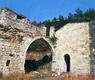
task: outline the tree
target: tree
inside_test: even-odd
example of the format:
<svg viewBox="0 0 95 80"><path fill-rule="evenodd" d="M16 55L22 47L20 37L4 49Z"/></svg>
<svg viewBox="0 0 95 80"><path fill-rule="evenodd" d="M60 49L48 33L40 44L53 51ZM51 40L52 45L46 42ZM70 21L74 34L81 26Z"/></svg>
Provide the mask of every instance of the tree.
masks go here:
<svg viewBox="0 0 95 80"><path fill-rule="evenodd" d="M86 15L84 16L91 19L89 20L95 20L95 9L91 9L90 7L90 9L86 11L84 15Z"/></svg>
<svg viewBox="0 0 95 80"><path fill-rule="evenodd" d="M41 52L48 51L50 47L49 45L45 40L41 39L39 39L35 40L30 46L29 45L28 52L32 51Z"/></svg>
<svg viewBox="0 0 95 80"><path fill-rule="evenodd" d="M52 22L56 22L57 20L55 16L52 21Z"/></svg>
<svg viewBox="0 0 95 80"><path fill-rule="evenodd" d="M49 30L51 25L51 21L49 20L44 21L43 23L47 28L46 32L46 36L49 36Z"/></svg>
<svg viewBox="0 0 95 80"><path fill-rule="evenodd" d="M81 9L79 8L75 11L76 13L75 12L74 17L78 18L79 17L83 17L83 13Z"/></svg>
<svg viewBox="0 0 95 80"><path fill-rule="evenodd" d="M74 21L73 14L71 13L69 13L68 18L68 22L73 22Z"/></svg>
<svg viewBox="0 0 95 80"><path fill-rule="evenodd" d="M59 21L63 22L64 21L64 17L60 15L59 17Z"/></svg>
<svg viewBox="0 0 95 80"><path fill-rule="evenodd" d="M77 22L88 21L95 20L95 9L91 9L87 10L84 12L79 8L75 10L75 14L69 13L69 14L67 18L64 18L64 17L60 15L59 18L54 17L51 21L49 20L47 20L39 24L44 24L47 28L47 35L49 35L49 32L50 26L55 26L55 31L56 31L66 24L72 22Z"/></svg>

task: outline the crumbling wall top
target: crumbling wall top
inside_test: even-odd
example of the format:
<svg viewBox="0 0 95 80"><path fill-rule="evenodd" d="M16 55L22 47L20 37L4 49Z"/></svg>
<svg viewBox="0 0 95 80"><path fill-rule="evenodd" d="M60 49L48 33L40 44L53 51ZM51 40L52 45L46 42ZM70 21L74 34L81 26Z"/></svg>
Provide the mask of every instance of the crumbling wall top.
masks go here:
<svg viewBox="0 0 95 80"><path fill-rule="evenodd" d="M30 37L41 36L45 36L46 32L46 27L38 27L30 23L32 22L28 21L30 20L25 17L25 16L18 14L11 10L7 8L3 8L1 9L0 18L0 34L1 38L11 38L9 39L16 38L17 40L18 37L21 38L23 37L21 36L26 37Z"/></svg>
<svg viewBox="0 0 95 80"><path fill-rule="evenodd" d="M18 14L17 13L13 11L8 8L5 7L1 9L1 13L6 14L8 18L9 17L15 19L21 19L26 18L24 15ZM14 18L13 16L14 14Z"/></svg>

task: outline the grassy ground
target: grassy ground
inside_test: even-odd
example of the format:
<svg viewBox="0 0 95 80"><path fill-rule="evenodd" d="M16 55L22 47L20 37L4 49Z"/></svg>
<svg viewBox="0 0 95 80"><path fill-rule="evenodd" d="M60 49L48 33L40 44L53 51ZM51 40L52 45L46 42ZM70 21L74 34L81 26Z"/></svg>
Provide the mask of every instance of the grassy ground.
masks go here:
<svg viewBox="0 0 95 80"><path fill-rule="evenodd" d="M33 72L29 73L31 74L17 73L11 74L5 77L0 76L1 77L0 80L95 80L95 76L87 75L83 76L83 75L74 76L70 74L63 74L65 75L62 74L59 76L55 73L47 71L42 71L36 72L37 71Z"/></svg>

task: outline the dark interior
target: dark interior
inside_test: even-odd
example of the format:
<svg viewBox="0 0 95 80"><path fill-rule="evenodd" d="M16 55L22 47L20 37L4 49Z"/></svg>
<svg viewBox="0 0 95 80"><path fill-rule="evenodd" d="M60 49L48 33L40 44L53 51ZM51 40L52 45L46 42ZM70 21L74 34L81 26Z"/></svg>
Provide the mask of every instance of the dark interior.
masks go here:
<svg viewBox="0 0 95 80"><path fill-rule="evenodd" d="M43 44L38 45L39 43L37 43L35 42L36 40L34 42L32 42L28 49L27 49L26 60L25 60L25 65L24 65L25 71L27 73L31 72L31 71L36 71L40 69L40 70L45 70L45 69L51 70L51 62L52 62L52 51L51 51L51 48L50 45L45 40L41 38L40 40L42 40L44 44L44 45L47 45L46 49L48 49L48 50L43 50L45 53L42 52L42 51L38 51L38 52L40 52L40 53L37 53L37 51L34 51L36 47L37 49L42 49L42 48L45 48L42 46ZM31 58L29 58L27 59L27 55L30 54L32 55L32 57L30 56L29 57L31 57ZM37 58L36 56L37 56L37 54L42 55L42 57L39 56L38 59L36 59ZM33 47L31 48L31 46L35 44L35 48ZM34 58L33 54L35 54L35 56L36 58ZM32 53L32 52L35 52L35 53ZM48 52L48 51L50 51ZM37 40L38 40L38 39ZM42 43L42 42L41 42ZM35 43L36 43L36 44ZM37 45L37 46L36 45ZM30 52L30 53L29 53Z"/></svg>
<svg viewBox="0 0 95 80"><path fill-rule="evenodd" d="M67 68L67 72L70 72L70 56L67 54L64 56Z"/></svg>
<svg viewBox="0 0 95 80"><path fill-rule="evenodd" d="M46 56L42 59L38 61L32 60L26 60L25 63L25 72L28 73L32 71L34 71L38 70L39 67L47 64L51 62L52 60L52 54L49 58L49 56Z"/></svg>

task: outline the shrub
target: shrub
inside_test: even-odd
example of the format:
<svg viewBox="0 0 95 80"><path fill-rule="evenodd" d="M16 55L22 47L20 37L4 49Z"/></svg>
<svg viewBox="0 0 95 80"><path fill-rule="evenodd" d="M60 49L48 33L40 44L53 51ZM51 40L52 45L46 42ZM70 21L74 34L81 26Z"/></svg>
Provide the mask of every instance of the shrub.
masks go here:
<svg viewBox="0 0 95 80"><path fill-rule="evenodd" d="M30 51L43 52L48 51L50 47L49 45L45 40L41 39L38 39L36 40L29 46L28 51Z"/></svg>
<svg viewBox="0 0 95 80"><path fill-rule="evenodd" d="M57 38L54 36L49 39L53 42L56 42Z"/></svg>

